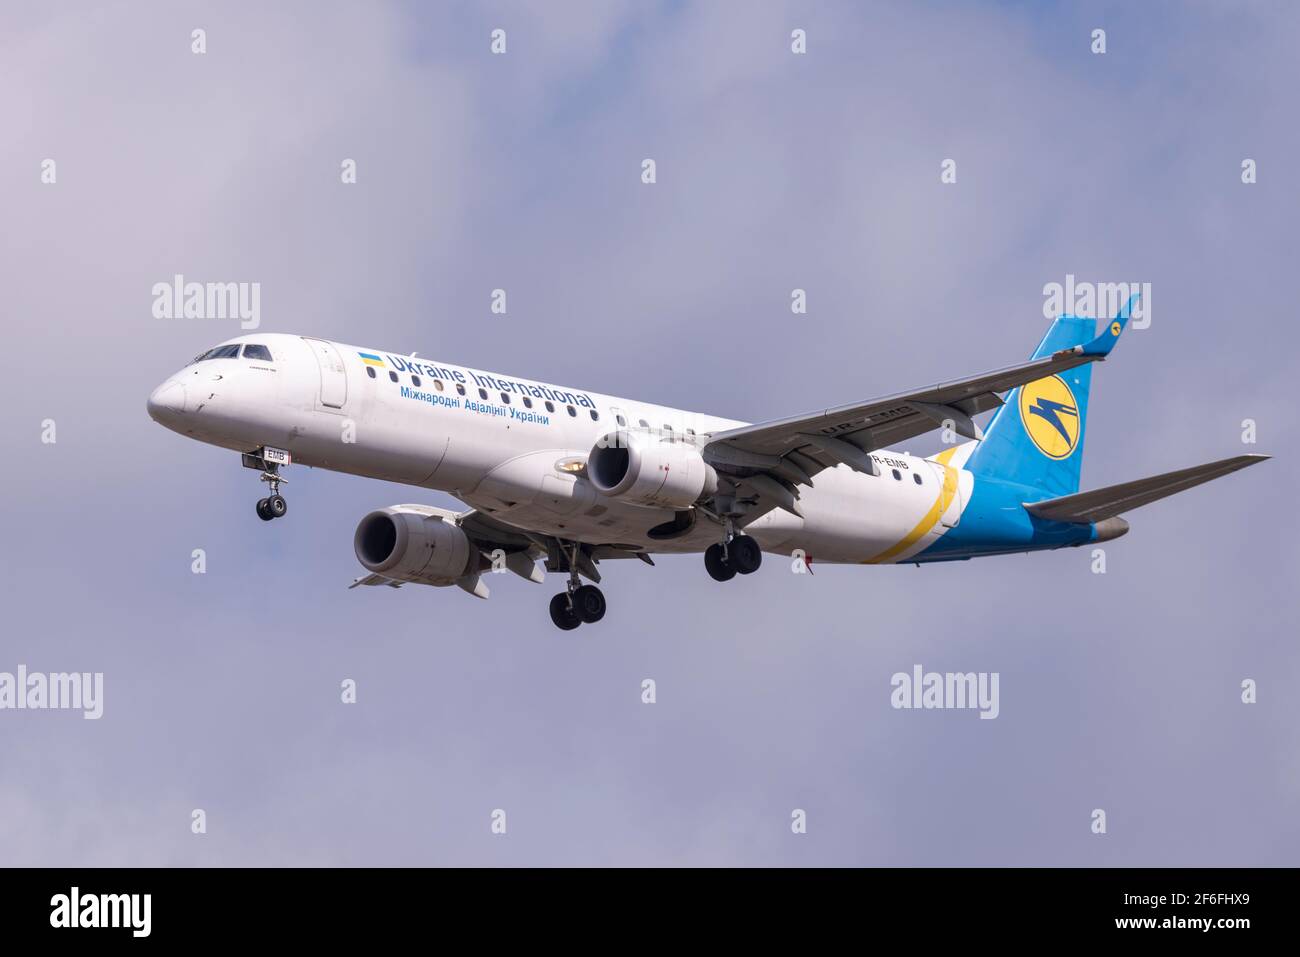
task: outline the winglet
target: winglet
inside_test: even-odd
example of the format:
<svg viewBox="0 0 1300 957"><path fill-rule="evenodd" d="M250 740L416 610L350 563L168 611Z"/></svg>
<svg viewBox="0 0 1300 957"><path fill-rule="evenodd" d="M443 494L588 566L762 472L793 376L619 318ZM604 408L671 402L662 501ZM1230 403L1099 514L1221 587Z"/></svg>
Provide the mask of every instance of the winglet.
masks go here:
<svg viewBox="0 0 1300 957"><path fill-rule="evenodd" d="M1140 293L1134 293L1102 333L1090 342L1075 348L1083 355L1104 357L1110 353L1122 333L1127 326L1132 314L1133 307L1140 298Z"/></svg>

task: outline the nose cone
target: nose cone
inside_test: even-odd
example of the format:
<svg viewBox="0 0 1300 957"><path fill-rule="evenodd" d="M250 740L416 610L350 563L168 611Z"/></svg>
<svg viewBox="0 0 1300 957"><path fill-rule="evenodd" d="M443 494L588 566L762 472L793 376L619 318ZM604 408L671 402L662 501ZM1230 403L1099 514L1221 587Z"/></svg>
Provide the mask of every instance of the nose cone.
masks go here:
<svg viewBox="0 0 1300 957"><path fill-rule="evenodd" d="M153 391L147 402L147 409L150 416L159 423L168 426L174 425L185 412L187 399L186 388L183 384L174 380L168 380Z"/></svg>

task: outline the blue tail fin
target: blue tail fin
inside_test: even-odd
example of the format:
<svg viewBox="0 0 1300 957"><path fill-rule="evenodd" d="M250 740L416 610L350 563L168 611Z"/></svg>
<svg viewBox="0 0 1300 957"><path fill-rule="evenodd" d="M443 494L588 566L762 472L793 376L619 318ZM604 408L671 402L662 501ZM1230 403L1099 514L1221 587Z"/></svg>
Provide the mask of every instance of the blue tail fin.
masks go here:
<svg viewBox="0 0 1300 957"><path fill-rule="evenodd" d="M1052 497L1076 493L1079 486L1092 367L1092 362L1012 390L986 429L984 436L965 467L979 476L1028 486ZM1096 319L1064 316L1054 321L1031 358L1038 358L1094 340Z"/></svg>

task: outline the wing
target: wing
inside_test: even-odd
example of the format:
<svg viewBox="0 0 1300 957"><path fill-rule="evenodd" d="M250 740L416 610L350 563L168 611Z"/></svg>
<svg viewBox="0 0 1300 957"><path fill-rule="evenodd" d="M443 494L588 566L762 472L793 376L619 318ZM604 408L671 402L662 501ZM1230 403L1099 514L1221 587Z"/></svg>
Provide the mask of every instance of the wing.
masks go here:
<svg viewBox="0 0 1300 957"><path fill-rule="evenodd" d="M1090 523L1104 520L1268 459L1267 455L1247 454L1117 485L1039 502L1025 504L1026 510L1036 517L1069 523Z"/></svg>
<svg viewBox="0 0 1300 957"><path fill-rule="evenodd" d="M1003 405L1002 392L1106 357L1127 324L1132 302L1093 341L999 370L864 402L712 434L702 452L707 461L731 480L736 500L745 508L743 525L777 506L798 514L798 485L812 486L816 473L839 464L867 474L880 474L869 452L893 446L947 424L959 435L976 440L983 436L972 417Z"/></svg>

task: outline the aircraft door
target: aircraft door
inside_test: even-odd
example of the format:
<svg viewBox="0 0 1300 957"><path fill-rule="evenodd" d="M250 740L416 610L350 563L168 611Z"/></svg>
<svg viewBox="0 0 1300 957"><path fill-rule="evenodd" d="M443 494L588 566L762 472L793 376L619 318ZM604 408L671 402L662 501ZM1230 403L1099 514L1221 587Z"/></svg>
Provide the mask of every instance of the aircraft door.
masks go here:
<svg viewBox="0 0 1300 957"><path fill-rule="evenodd" d="M311 347L319 366L320 380L319 405L332 409L342 409L347 400L347 374L344 362L336 347L332 343L322 340L303 337Z"/></svg>

